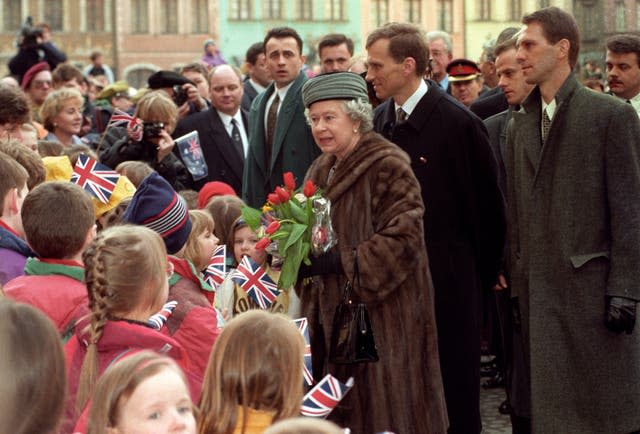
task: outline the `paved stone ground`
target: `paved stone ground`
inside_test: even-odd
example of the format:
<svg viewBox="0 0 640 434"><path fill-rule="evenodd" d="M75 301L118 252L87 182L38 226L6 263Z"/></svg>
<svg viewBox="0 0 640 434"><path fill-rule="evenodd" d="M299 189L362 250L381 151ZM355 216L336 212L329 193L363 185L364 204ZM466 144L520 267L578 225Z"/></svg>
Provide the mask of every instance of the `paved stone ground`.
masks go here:
<svg viewBox="0 0 640 434"><path fill-rule="evenodd" d="M481 388L480 402L482 425L483 423L483 434L511 434L512 432L509 416L500 414L498 410L499 405L505 400L505 392L503 388L485 389Z"/></svg>

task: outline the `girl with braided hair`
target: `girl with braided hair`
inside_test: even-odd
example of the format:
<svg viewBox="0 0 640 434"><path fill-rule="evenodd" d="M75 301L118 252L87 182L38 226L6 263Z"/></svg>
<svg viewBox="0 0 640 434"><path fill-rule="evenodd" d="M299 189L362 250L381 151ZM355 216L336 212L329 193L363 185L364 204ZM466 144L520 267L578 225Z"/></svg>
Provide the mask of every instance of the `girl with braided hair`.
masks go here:
<svg viewBox="0 0 640 434"><path fill-rule="evenodd" d="M78 416L90 399L98 378L107 367L123 357L143 349L148 349L165 354L177 361L181 368L187 371L188 363L186 354L175 340L153 329L147 322L150 316L159 311L167 300L168 290L168 279L174 271L167 261L165 245L158 234L145 227L124 225L106 229L97 236L82 255L86 269L85 276L91 313L78 323L75 336L70 339L65 348L68 369L69 387L69 400L66 408L67 424L64 432L70 432ZM192 393L199 389L198 378L190 381Z"/></svg>

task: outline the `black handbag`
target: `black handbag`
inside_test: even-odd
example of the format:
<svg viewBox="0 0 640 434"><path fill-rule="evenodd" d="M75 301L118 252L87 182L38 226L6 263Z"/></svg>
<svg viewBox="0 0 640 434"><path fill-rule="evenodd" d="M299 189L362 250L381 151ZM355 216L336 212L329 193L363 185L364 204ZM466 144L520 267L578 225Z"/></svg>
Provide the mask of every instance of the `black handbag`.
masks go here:
<svg viewBox="0 0 640 434"><path fill-rule="evenodd" d="M352 281L346 280L342 301L337 307L333 318L329 356L329 362L337 364L349 364L373 362L377 362L379 358L367 307L365 303L361 302L356 303L351 299L352 287ZM352 280L360 287L360 283L357 258L354 263L354 275Z"/></svg>

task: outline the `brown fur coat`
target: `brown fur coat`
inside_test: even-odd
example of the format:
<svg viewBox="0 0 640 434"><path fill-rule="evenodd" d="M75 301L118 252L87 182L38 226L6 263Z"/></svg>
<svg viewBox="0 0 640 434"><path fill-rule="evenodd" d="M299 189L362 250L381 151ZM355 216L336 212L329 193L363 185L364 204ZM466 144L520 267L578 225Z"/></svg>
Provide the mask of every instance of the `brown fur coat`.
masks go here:
<svg viewBox="0 0 640 434"><path fill-rule="evenodd" d="M448 425L439 362L433 300L433 289L424 242L422 218L424 211L419 185L411 169L408 157L402 150L376 133L366 133L354 151L336 167L331 183L327 184L327 176L335 160L334 156L325 154L318 158L309 169L307 176L320 186L332 203L331 216L345 275L328 275L314 278L313 282L301 288L302 313L309 318L315 362L316 379L329 372L342 381L354 376L355 386L329 418L357 433L372 433L389 430L399 433L445 433ZM326 363L334 311L342 296L346 277L353 275L353 248L357 253L362 288L354 287L355 297L367 303L380 359L377 363L350 365L335 365Z"/></svg>

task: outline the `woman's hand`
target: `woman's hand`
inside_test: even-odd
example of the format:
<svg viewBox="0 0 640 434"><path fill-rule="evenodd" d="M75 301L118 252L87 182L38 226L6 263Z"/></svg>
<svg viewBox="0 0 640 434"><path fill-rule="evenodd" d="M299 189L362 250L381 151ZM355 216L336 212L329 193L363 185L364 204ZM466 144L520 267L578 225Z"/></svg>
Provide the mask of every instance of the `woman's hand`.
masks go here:
<svg viewBox="0 0 640 434"><path fill-rule="evenodd" d="M160 162L170 154L171 154L175 144L174 140L171 137L164 129L160 129L160 137L157 143L157 161Z"/></svg>

